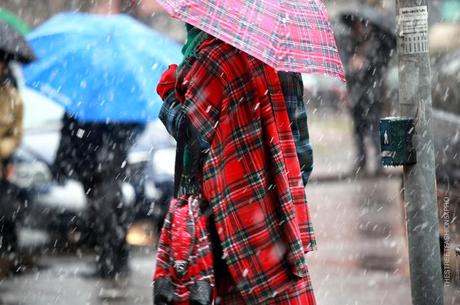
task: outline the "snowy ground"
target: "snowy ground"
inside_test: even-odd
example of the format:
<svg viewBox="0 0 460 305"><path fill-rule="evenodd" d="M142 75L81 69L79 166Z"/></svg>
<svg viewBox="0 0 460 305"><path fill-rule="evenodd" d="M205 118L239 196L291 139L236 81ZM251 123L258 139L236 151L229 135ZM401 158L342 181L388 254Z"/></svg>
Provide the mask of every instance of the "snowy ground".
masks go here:
<svg viewBox="0 0 460 305"><path fill-rule="evenodd" d="M391 171L391 175L378 177L362 176L358 178L349 175L353 164L353 149L349 121L343 117L328 116L311 122L312 139L315 146L315 159L316 167L312 182L307 188L307 194L318 239L318 251L308 254L308 261L318 305L411 305L407 248L400 191L401 181L397 171ZM69 255L41 257L36 269L16 277L0 280L0 305L40 305L63 304L67 305L126 304L152 304L151 281L154 265L154 251L148 248L135 248L131 262L131 273L129 277L118 283L84 279L78 273L89 269L93 259L90 255L78 256ZM445 305L460 304L460 287L451 286L445 288Z"/></svg>

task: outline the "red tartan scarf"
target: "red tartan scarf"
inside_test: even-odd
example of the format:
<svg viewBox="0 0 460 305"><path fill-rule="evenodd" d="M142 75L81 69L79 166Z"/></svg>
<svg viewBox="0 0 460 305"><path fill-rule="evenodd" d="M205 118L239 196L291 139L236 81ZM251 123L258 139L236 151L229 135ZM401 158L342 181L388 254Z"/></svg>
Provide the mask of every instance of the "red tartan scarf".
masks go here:
<svg viewBox="0 0 460 305"><path fill-rule="evenodd" d="M197 304L210 305L215 294L215 286L213 260L209 231L209 217L201 211L200 206L202 206L201 198L194 195L184 195L171 201L170 205L160 237L157 253L156 267L154 277L154 303L160 305L174 304L179 305Z"/></svg>
<svg viewBox="0 0 460 305"><path fill-rule="evenodd" d="M192 68L179 70L177 91L185 95L185 113L200 135L209 146L203 162L202 177L203 198L209 202L213 212L217 230L224 253L224 258L233 279L247 304L261 304L268 299L286 290L293 276L304 277L308 272L304 254L316 248L315 240L304 190L298 158L282 91L276 71L258 60L212 37L205 41L198 50L198 59L190 62Z"/></svg>

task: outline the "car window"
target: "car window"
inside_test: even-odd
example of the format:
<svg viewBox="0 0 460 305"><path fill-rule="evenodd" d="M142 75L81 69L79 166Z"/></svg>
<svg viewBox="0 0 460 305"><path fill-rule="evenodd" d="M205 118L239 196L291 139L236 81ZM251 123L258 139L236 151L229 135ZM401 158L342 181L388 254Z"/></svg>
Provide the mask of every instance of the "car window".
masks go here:
<svg viewBox="0 0 460 305"><path fill-rule="evenodd" d="M59 105L46 97L37 92L27 88L22 88L21 93L24 104L24 128L27 129L55 128L60 126L61 120L63 116L64 112L63 108Z"/></svg>

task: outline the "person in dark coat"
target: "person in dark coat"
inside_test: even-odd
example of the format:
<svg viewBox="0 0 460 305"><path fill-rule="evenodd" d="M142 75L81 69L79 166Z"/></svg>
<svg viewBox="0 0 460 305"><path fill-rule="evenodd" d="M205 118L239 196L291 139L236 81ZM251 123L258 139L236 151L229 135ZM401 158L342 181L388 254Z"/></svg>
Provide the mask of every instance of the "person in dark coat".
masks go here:
<svg viewBox="0 0 460 305"><path fill-rule="evenodd" d="M6 258L9 262L14 263L17 254L18 240L16 229L16 216L18 208L16 204L18 201L16 188L7 180L11 173L11 158L18 147L21 143L23 135L23 102L18 90L16 80L9 66L10 60L3 59L0 53L0 258Z"/></svg>
<svg viewBox="0 0 460 305"><path fill-rule="evenodd" d="M114 277L119 273L128 271L128 246L126 242L127 229L130 223L130 212L123 204L121 184L127 177L127 158L129 149L143 129L143 125L135 123L104 123L82 122L66 113L62 121L61 138L53 168L56 179L62 181L69 177L75 178L82 183L89 205L88 219L90 227L95 234L96 268L95 276L106 277Z"/></svg>
<svg viewBox="0 0 460 305"><path fill-rule="evenodd" d="M349 106L350 112L354 125L354 135L357 154L355 168L355 173L364 172L369 159L366 151L365 138L368 137L377 156L377 161L376 174L382 170L382 166L380 158L380 148L379 121L382 115L384 107L386 95L385 76L394 46L394 43L389 36L384 34L375 26L371 24L367 24L365 19L357 19L350 22L351 31L350 35L337 39L338 44L344 64L347 82L347 87L349 95Z"/></svg>

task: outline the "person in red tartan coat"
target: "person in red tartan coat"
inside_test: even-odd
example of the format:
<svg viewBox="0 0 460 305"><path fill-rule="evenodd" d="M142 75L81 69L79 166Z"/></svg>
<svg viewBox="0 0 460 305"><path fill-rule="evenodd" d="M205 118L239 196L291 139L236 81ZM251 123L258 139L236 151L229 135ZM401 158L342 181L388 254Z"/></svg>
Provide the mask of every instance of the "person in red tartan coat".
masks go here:
<svg viewBox="0 0 460 305"><path fill-rule="evenodd" d="M305 258L306 253L316 249L316 242L309 214L300 167L290 121L279 77L274 69L243 52L211 36L207 36L196 49L196 56L189 56L176 73L174 65L167 71L157 89L165 102L160 113L160 117L171 134L175 137L181 129L194 130L195 142L200 144L199 158L192 164L200 169L192 180L200 189L203 199L211 208L212 220L209 228L214 256L214 268L217 293L215 304L295 304L312 305L316 303ZM170 90L172 83L175 90Z"/></svg>

